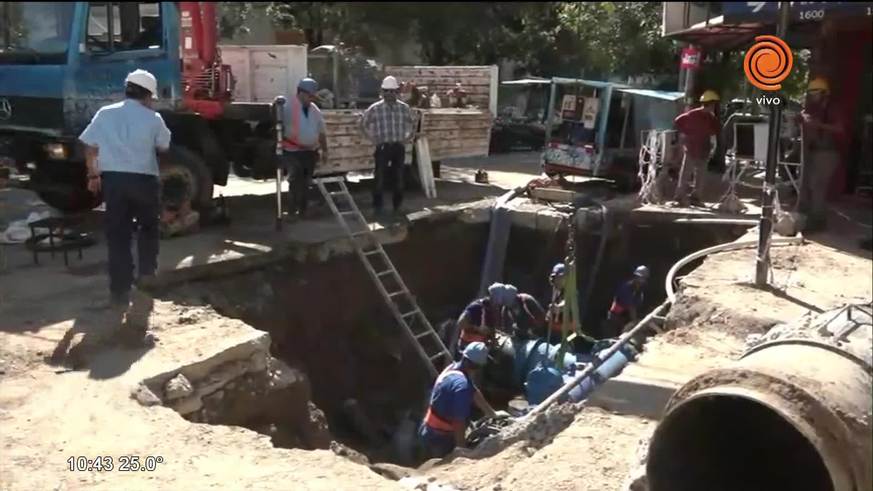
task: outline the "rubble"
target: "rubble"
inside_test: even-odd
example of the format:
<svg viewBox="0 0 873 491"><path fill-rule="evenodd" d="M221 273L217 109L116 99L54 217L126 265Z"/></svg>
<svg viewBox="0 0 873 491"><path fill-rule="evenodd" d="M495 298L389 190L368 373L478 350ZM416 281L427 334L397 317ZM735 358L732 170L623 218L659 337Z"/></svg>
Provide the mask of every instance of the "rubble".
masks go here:
<svg viewBox="0 0 873 491"><path fill-rule="evenodd" d="M164 396L165 400L170 401L190 396L194 391L190 382L183 374L179 374L166 383L164 390Z"/></svg>
<svg viewBox="0 0 873 491"><path fill-rule="evenodd" d="M131 391L131 397L144 406L148 407L162 404L161 400L144 384L140 383L135 386Z"/></svg>
<svg viewBox="0 0 873 491"><path fill-rule="evenodd" d="M537 415L530 419L520 420L505 428L501 432L486 438L473 450L463 452L464 457L475 459L487 458L497 454L504 449L517 442L524 441L526 446L537 449L549 444L555 436L571 424L578 412L584 407L584 403L566 403L552 406L544 412Z"/></svg>

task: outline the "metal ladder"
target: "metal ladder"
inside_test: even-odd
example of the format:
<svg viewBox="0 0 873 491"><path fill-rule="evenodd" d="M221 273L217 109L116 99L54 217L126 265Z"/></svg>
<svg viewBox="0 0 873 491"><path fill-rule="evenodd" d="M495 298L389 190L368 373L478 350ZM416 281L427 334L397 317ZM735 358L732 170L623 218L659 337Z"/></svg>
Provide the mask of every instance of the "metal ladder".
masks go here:
<svg viewBox="0 0 873 491"><path fill-rule="evenodd" d="M345 176L330 176L313 179L333 214L352 243L357 254L390 310L395 319L431 373L432 377L436 377L444 365L452 362L451 354L420 308L356 204L346 185ZM331 190L327 188L327 184L335 184L337 189ZM441 358L444 362L438 365Z"/></svg>

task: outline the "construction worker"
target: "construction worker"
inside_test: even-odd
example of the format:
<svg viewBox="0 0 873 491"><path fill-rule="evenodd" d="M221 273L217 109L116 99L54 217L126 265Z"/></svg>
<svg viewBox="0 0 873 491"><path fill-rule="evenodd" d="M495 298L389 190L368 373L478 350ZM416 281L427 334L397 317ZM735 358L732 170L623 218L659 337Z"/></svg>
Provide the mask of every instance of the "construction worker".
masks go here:
<svg viewBox="0 0 873 491"><path fill-rule="evenodd" d="M546 317L546 323L548 327L550 336L556 339L560 339L562 332L564 300L564 285L566 269L564 263L556 263L549 277L549 282L552 287L552 297Z"/></svg>
<svg viewBox="0 0 873 491"><path fill-rule="evenodd" d="M284 164L289 170L289 184L291 200L290 218L295 219L305 216L307 208L307 197L316 163L319 159L318 149L322 150L320 157L322 164L327 164L328 153L325 123L321 111L313 102L317 100L318 83L310 78L304 78L298 83L296 97L289 97L288 102L283 105L283 118L284 132L282 144Z"/></svg>
<svg viewBox="0 0 873 491"><path fill-rule="evenodd" d="M829 98L830 92L829 83L823 78L817 77L809 82L804 108L801 113L803 129L803 143L805 147L801 190L797 209L807 217L805 231L809 232L823 229L826 224L827 207L826 200L831 178L839 162L840 156L837 150L837 140L842 134L841 126L834 123Z"/></svg>
<svg viewBox="0 0 873 491"><path fill-rule="evenodd" d="M488 347L482 342L472 342L463 350L462 359L446 367L436 380L432 391L428 408L419 430L419 440L425 459L444 457L455 448L466 446L466 428L476 393L473 377L488 361Z"/></svg>
<svg viewBox="0 0 873 491"><path fill-rule="evenodd" d="M517 290L501 283L494 283L488 289L488 295L471 302L465 309L458 320L459 335L457 345L457 352L462 352L471 342L483 342L490 343L502 319L502 308L505 302L511 301L517 294Z"/></svg>
<svg viewBox="0 0 873 491"><path fill-rule="evenodd" d="M546 312L538 301L531 295L524 293L517 293L513 299L503 307L503 315L501 324L506 332L525 337L530 337L544 331L546 324ZM511 285L507 285L508 287L515 288Z"/></svg>
<svg viewBox="0 0 873 491"><path fill-rule="evenodd" d="M515 334L526 334L540 332L545 323L545 312L535 298L530 295L518 292L517 288L511 284L494 283L489 287L487 296L473 301L465 309L458 321L459 334L457 342L457 352L461 352L471 342L484 342L490 345L497 330L501 329L508 332L514 327Z"/></svg>
<svg viewBox="0 0 873 491"><path fill-rule="evenodd" d="M680 115L674 120L674 124L680 134L684 150L684 156L675 197L680 206L701 205L707 165L714 145L711 140L717 137L721 129L716 113L720 98L714 90L706 90L700 98L701 106L690 110Z"/></svg>
<svg viewBox="0 0 873 491"><path fill-rule="evenodd" d="M171 134L159 113L153 109L153 101L157 99L157 79L150 73L139 68L126 76L125 83L125 101L101 107L79 137L85 148L88 188L94 194L102 193L106 206L105 223L108 249L110 304L126 311L130 306L130 294L134 281L134 265L131 251L134 223L136 219L138 261L136 271L141 282L156 273L159 250L159 217L161 212L159 171L157 154L169 151ZM147 318L131 318L128 311L127 325L132 328L133 338L140 340L146 339Z"/></svg>
<svg viewBox="0 0 873 491"><path fill-rule="evenodd" d="M622 283L619 287L614 298L607 317L608 335L619 335L629 323L635 323L638 319L638 309L642 305L644 298L644 289L650 276L650 271L648 267L641 265L636 268L631 279Z"/></svg>
<svg viewBox="0 0 873 491"><path fill-rule="evenodd" d="M403 171L405 155L405 145L413 140L415 133L415 122L410 107L397 98L399 87L397 79L392 76L386 76L381 85L382 99L369 107L365 112L361 121L361 131L376 147L374 155L375 165L375 181L373 191L373 206L376 214L381 215L383 211L383 192L386 169L390 170L393 181L393 210L396 215L401 213L404 185Z"/></svg>

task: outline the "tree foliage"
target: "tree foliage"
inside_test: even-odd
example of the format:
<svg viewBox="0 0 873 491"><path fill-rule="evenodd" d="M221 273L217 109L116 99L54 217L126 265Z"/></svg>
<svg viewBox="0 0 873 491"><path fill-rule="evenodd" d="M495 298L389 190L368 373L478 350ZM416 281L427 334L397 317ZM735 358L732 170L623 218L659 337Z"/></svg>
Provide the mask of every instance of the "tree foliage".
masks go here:
<svg viewBox="0 0 873 491"><path fill-rule="evenodd" d="M505 60L516 61L533 74L598 77L675 73L676 69L673 43L660 37L661 2L600 2L596 3L528 2L254 2L266 6L268 14L280 28L302 28L310 45L342 43L358 46L372 54L377 45L397 45L411 41L419 45L424 62L432 64L490 64Z"/></svg>

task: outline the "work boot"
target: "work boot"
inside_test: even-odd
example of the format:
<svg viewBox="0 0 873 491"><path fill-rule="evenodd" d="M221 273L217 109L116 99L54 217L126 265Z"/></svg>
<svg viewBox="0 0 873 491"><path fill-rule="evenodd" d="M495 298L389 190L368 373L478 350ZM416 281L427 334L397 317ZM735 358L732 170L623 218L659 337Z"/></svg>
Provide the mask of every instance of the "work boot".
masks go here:
<svg viewBox="0 0 873 491"><path fill-rule="evenodd" d="M125 318L124 325L125 329L134 330L143 333L147 332L149 325L149 318L154 306L154 299L138 288L133 291L131 304L127 311Z"/></svg>
<svg viewBox="0 0 873 491"><path fill-rule="evenodd" d="M158 340L157 336L149 332L143 332L131 329L122 329L120 336L121 344L126 347L135 349L142 348L151 348L155 346Z"/></svg>

